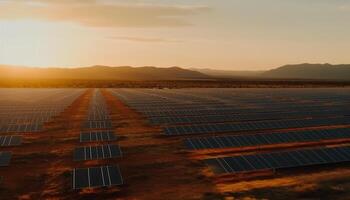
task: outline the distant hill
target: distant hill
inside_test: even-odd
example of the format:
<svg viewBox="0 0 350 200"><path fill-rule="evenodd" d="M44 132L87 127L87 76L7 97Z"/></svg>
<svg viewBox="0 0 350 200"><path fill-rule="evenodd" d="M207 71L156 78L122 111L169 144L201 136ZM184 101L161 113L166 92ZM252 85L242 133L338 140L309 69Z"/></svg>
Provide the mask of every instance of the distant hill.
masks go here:
<svg viewBox="0 0 350 200"><path fill-rule="evenodd" d="M195 71L212 76L226 78L231 78L248 77L258 77L265 71L241 71L223 70L219 70L204 68L191 68L191 70Z"/></svg>
<svg viewBox="0 0 350 200"><path fill-rule="evenodd" d="M33 68L27 67L5 66L0 66L0 79L70 79L93 80L174 80L203 79L207 79L211 77L202 73L177 67L164 68L150 67L132 67L126 66L120 67L98 66L87 67L77 68Z"/></svg>
<svg viewBox="0 0 350 200"><path fill-rule="evenodd" d="M306 64L291 65L287 65L271 70L264 72L261 76L268 78L278 78L299 79L313 79L336 80L350 80L350 64L346 65L317 64L310 64L304 63Z"/></svg>
<svg viewBox="0 0 350 200"><path fill-rule="evenodd" d="M13 79L11 80L34 79L58 79L81 80L113 80L117 81L124 80L137 81L180 80L198 80L215 79L220 78L237 80L248 79L260 80L264 79L268 80L273 79L306 79L329 80L345 80L350 81L350 65L313 64L301 64L297 65L287 65L267 71L235 71L225 70L203 69L198 69L194 68L190 69L184 69L179 67L161 68L148 66L144 67L138 67L122 66L118 67L100 66L69 68L40 68L13 66L0 65L0 80Z"/></svg>

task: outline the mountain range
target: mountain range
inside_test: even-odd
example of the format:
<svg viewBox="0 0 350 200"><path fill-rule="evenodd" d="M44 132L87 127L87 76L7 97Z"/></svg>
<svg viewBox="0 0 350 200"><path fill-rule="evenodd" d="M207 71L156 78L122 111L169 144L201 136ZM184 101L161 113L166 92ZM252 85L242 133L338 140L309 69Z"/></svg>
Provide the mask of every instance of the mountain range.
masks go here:
<svg viewBox="0 0 350 200"><path fill-rule="evenodd" d="M270 78L295 79L311 79L334 80L350 80L350 64L335 65L327 64L312 64L304 63L306 64L291 65L287 65L274 69L264 72L262 76Z"/></svg>
<svg viewBox="0 0 350 200"><path fill-rule="evenodd" d="M239 78L277 79L298 79L321 80L343 80L350 81L350 65L312 64L306 64L291 65L287 65L266 71L234 71L226 70L204 69L195 69L197 68L186 69L178 67L160 68L148 66L144 67L139 67L121 66L117 67L103 66L80 67L72 68L44 68L24 67L0 65L0 79L64 79L87 80L171 80L202 80L226 78L232 79Z"/></svg>
<svg viewBox="0 0 350 200"><path fill-rule="evenodd" d="M211 76L225 78L247 78L270 79L298 79L321 80L350 80L350 64L337 65L325 64L311 64L305 63L303 64L289 65L285 65L277 68L265 71L232 71L224 70L202 69L192 69L194 70Z"/></svg>
<svg viewBox="0 0 350 200"><path fill-rule="evenodd" d="M233 78L252 77L257 77L261 76L264 71L246 71L228 70L219 70L207 68L190 68L191 70L200 72L214 77L225 78Z"/></svg>
<svg viewBox="0 0 350 200"><path fill-rule="evenodd" d="M118 67L100 66L96 66L76 68L38 68L24 67L4 66L0 66L0 78L7 79L75 79L84 80L88 79L95 80L166 80L207 79L211 76L194 71L185 69L178 67L163 68L151 67L134 67L124 66Z"/></svg>

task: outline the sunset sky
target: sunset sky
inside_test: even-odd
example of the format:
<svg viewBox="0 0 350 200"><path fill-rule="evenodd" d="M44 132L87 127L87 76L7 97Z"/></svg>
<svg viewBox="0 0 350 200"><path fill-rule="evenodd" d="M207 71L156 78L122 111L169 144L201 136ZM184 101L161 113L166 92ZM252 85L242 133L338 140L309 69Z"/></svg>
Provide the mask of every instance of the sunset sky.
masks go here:
<svg viewBox="0 0 350 200"><path fill-rule="evenodd" d="M146 0L8 0L0 0L0 64L35 66L87 66L96 64L117 66L121 65L140 66L149 65L163 67L175 66L205 68L239 70L261 70L273 68L286 64L307 63L350 63L350 0Z"/></svg>

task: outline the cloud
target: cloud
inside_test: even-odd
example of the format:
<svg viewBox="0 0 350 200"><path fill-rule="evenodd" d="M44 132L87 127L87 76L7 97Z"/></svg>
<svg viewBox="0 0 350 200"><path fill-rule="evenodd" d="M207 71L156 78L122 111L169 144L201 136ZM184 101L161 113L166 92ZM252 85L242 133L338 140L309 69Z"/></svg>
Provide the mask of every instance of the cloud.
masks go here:
<svg viewBox="0 0 350 200"><path fill-rule="evenodd" d="M79 0L64 0L60 3L56 0L51 1L47 0L41 0L31 1L31 4L23 3L22 0L17 0L16 2L8 3L3 3L0 7L0 19L12 20L19 19L30 19L54 21L70 22L77 23L87 26L94 27L158 27L167 26L172 27L193 25L192 24L188 17L206 12L210 9L205 6L190 6L168 5L134 4L108 4L98 3L92 0L85 1ZM67 3L69 2L76 2L74 3Z"/></svg>
<svg viewBox="0 0 350 200"><path fill-rule="evenodd" d="M182 42L181 40L177 40L161 38L153 38L139 37L121 36L110 36L112 37L108 37L108 39L118 40L122 40L136 42L142 42L159 43L177 43Z"/></svg>

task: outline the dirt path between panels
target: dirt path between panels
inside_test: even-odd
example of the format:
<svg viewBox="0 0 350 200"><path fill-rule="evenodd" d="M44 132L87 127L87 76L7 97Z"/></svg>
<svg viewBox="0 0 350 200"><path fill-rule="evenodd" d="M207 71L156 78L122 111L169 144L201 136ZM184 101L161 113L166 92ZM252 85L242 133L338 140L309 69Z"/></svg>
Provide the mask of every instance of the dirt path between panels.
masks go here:
<svg viewBox="0 0 350 200"><path fill-rule="evenodd" d="M131 199L174 200L187 199L185 200L196 199L220 199L213 183L200 172L205 168L200 162L194 160L190 160L187 154L184 150L184 146L182 140L161 135L159 128L148 125L143 117L125 105L107 90L102 90L102 93L106 100L108 106L111 111L113 122L116 128L116 132L120 139L119 143L123 152L123 157L119 163L125 183L121 190L120 198L125 199Z"/></svg>

